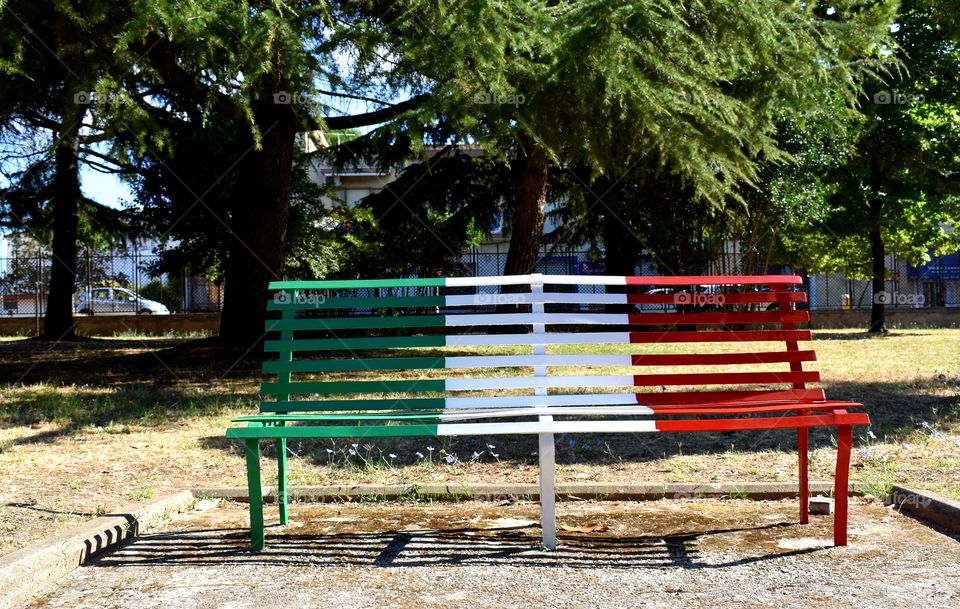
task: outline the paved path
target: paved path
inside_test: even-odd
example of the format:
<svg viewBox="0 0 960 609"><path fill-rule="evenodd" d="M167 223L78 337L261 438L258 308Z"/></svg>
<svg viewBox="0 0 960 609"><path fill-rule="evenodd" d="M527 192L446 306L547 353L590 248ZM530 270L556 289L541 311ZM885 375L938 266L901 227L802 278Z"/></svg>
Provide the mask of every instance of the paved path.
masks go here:
<svg viewBox="0 0 960 609"><path fill-rule="evenodd" d="M852 507L850 547L831 548L831 518L816 516L808 527L795 524L795 502L673 500L643 503L589 502L560 504L560 550L550 553L537 548L536 504L495 505L477 502L423 505L405 503L294 505L292 525L268 529L267 551L257 556L246 552L245 506L229 504L180 516L166 527L79 569L36 599L30 607L205 608L328 607L334 609L405 607L478 608L493 607L772 607L960 608L960 543L874 502L856 501Z"/></svg>

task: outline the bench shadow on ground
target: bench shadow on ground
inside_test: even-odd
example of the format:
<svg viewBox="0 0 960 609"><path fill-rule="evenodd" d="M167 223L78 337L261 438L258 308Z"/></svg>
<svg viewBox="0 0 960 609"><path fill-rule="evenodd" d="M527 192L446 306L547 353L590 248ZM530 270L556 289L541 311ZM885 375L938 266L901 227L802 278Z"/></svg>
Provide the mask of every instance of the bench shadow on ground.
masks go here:
<svg viewBox="0 0 960 609"><path fill-rule="evenodd" d="M710 562L697 550L697 545L711 536L785 528L794 523L775 523L755 527L706 530L665 536L611 536L559 534L557 551L545 551L535 547L540 531L538 526L499 528L495 531L470 529L420 530L339 533L306 535L278 532L268 533L266 550L256 554L248 552L249 532L242 529L209 529L142 536L131 543L92 562L90 567L179 567L245 565L257 566L366 567L498 566L519 567L557 567L587 569L679 568L690 569L719 569L823 551L824 547L767 551L754 547L751 555L724 561Z"/></svg>

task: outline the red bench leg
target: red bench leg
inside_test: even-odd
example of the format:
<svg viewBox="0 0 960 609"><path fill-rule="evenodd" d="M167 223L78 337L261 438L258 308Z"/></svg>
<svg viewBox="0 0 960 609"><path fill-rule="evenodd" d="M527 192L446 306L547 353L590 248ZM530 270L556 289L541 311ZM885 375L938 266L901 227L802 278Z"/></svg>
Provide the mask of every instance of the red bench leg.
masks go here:
<svg viewBox="0 0 960 609"><path fill-rule="evenodd" d="M806 524L809 522L809 486L808 463L808 428L798 428L797 434L799 469L799 480L800 524Z"/></svg>
<svg viewBox="0 0 960 609"><path fill-rule="evenodd" d="M848 487L850 456L852 444L852 426L839 426L838 431L838 448L835 478L835 493L834 542L835 546L847 546L848 497Z"/></svg>

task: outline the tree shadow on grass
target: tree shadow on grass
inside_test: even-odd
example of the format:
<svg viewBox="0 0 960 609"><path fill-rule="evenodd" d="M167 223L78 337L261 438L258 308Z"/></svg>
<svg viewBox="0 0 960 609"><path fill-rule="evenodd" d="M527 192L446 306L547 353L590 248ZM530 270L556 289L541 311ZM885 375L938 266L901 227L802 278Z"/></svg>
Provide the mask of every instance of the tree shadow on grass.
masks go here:
<svg viewBox="0 0 960 609"><path fill-rule="evenodd" d="M110 385L132 381L145 381L155 384L173 384L186 381L209 381L213 379L240 379L259 378L260 350L224 345L208 339L181 341L142 339L120 340L86 339L81 341L45 342L21 341L0 343L0 385L32 384L37 383Z"/></svg>
<svg viewBox="0 0 960 609"><path fill-rule="evenodd" d="M345 468L364 469L414 464L431 459L434 464L443 464L447 454L466 461L476 452L483 463L505 462L534 465L538 462L536 436L462 436L440 438L428 437L363 439L288 439L288 448L299 458L313 465L339 464ZM787 429L742 432L561 434L556 435L556 459L559 464L598 464L614 466L624 462L643 463L676 456L717 455L735 453L796 453L796 431ZM960 397L944 390L943 383L930 379L910 384L898 383L833 383L826 392L831 399L857 401L866 405L863 410L871 416L871 427L855 427L855 445L867 444L868 429L881 441L899 442L918 431L926 431L923 422L933 429L954 427L960 422ZM837 446L834 428L812 428L809 440L811 450ZM217 436L201 438L202 446L235 452L242 443ZM267 458L276 458L276 446L268 440L261 443Z"/></svg>
<svg viewBox="0 0 960 609"><path fill-rule="evenodd" d="M13 444L50 442L88 426L101 427L135 424L160 425L191 417L214 414L226 407L249 404L251 409L256 409L258 385L260 381L259 363L242 357L243 351L202 340L170 345L171 341L136 340L87 340L54 344L28 341L0 344L0 391L4 400L0 412L0 426L38 426L43 423L54 423L56 427L14 439Z"/></svg>
<svg viewBox="0 0 960 609"><path fill-rule="evenodd" d="M264 379L259 370L258 350L229 347L207 339L181 342L138 340L94 340L54 344L24 341L0 344L0 386L5 383L0 424L30 425L44 421L60 422L58 429L25 436L16 443L51 441L84 427L140 423L165 424L182 418L216 413L224 408L249 405L249 414L256 413L258 384ZM791 430L774 431L678 434L570 434L557 437L557 457L559 463L598 463L614 465L622 461L649 461L677 455L718 454L728 452L796 451L796 433ZM440 448L467 461L476 451L484 462L507 461L536 464L536 437L396 438L361 442L357 455L348 455L348 441L310 440L290 442L291 449L313 464L327 465L332 455L364 468L371 457L380 465L409 464L418 461L417 453L441 463ZM950 384L933 378L908 383L841 382L828 385L828 397L863 402L873 421L872 431L883 440L900 440L919 429L925 421L932 426L953 425L960 421L960 398ZM200 439L204 446L235 453L240 443L213 436ZM835 433L828 429L811 430L811 447L833 446ZM862 441L867 429L857 427L856 434ZM431 455L426 447L433 446L437 452ZM849 334L836 333L837 337L850 338Z"/></svg>

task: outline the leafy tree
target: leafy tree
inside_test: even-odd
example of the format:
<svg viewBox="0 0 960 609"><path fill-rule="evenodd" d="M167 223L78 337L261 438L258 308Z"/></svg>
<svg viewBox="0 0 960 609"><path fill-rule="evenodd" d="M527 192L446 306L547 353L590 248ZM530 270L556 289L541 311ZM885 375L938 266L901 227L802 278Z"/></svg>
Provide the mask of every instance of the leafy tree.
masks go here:
<svg viewBox="0 0 960 609"><path fill-rule="evenodd" d="M74 0L31 1L5 0L0 1L0 134L4 141L4 174L12 183L6 198L7 225L29 229L42 238L48 236L53 258L43 337L54 340L73 337L72 298L75 288L77 251L83 225L92 228L110 218L110 212L81 194L79 171L82 164L103 168L90 144L98 139L98 131L88 132L95 85L105 72L120 65L124 61L101 42L110 39L124 19L125 4L110 2L78 2ZM84 231L89 238L97 231Z"/></svg>
<svg viewBox="0 0 960 609"><path fill-rule="evenodd" d="M845 161L827 176L826 185L832 190L826 205L816 206L811 215L812 229L798 231L794 243L813 270L842 270L851 275L872 279L873 301L869 331L885 333L885 254L893 253L915 265L928 259L928 251L940 254L957 250L958 241L942 230L940 225L960 220L960 182L957 178L960 168L960 31L956 19L960 6L955 0L935 2L924 0L904 0L893 28L896 44L895 51L904 68L885 79L871 79L863 94L863 118L856 124L851 152Z"/></svg>
<svg viewBox="0 0 960 609"><path fill-rule="evenodd" d="M473 104L476 121L466 124L471 135L493 146L510 146L518 167L509 272L530 272L535 261L547 197L549 160L571 167L586 166L612 184L639 165L649 168L644 181L665 177L691 192L694 199L720 205L742 184L757 181L760 162L786 159L775 140L776 120L785 106L810 107L823 87L839 92L852 106L863 79L881 69L884 58L876 51L891 17L891 4L853 1L827 5L755 1L739 3L587 2L538 4L525 17L537 35L507 41L505 57L521 59L499 67L492 79L489 72L457 64L456 53L448 60L458 66L457 79L464 93L459 103ZM432 18L426 23L446 41L456 26L453 13ZM494 27L508 35L518 30L499 23L494 10L478 38ZM511 97L524 103L487 103L492 99L509 101Z"/></svg>
<svg viewBox="0 0 960 609"><path fill-rule="evenodd" d="M153 279L141 287L139 293L142 297L159 302L167 306L170 311L174 312L179 311L182 303L184 288L170 275L165 283L162 278L157 278Z"/></svg>

